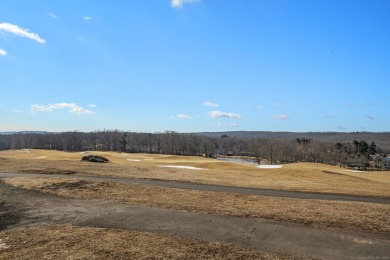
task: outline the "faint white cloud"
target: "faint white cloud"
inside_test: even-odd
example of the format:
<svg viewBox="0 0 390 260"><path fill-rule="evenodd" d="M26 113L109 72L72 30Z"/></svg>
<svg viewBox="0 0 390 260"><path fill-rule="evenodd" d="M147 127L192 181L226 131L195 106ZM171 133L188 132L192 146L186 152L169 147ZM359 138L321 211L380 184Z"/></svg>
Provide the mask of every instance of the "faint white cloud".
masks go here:
<svg viewBox="0 0 390 260"><path fill-rule="evenodd" d="M199 2L199 0L172 0L171 2L171 6L174 8L180 8L185 4L194 3Z"/></svg>
<svg viewBox="0 0 390 260"><path fill-rule="evenodd" d="M96 108L97 106L94 104L88 104L88 106L92 108Z"/></svg>
<svg viewBox="0 0 390 260"><path fill-rule="evenodd" d="M230 126L233 127L240 127L240 125L236 123L231 123Z"/></svg>
<svg viewBox="0 0 390 260"><path fill-rule="evenodd" d="M51 112L57 109L69 109L70 114L71 113L78 114L93 114L95 113L91 111L75 104L73 103L54 103L56 104L43 105L39 105L37 104L33 105L32 104L30 108L31 112Z"/></svg>
<svg viewBox="0 0 390 260"><path fill-rule="evenodd" d="M336 119L336 116L332 115L325 115L324 118L329 119Z"/></svg>
<svg viewBox="0 0 390 260"><path fill-rule="evenodd" d="M288 115L284 114L278 114L280 115L276 115L275 118L279 120L286 120L290 119Z"/></svg>
<svg viewBox="0 0 390 260"><path fill-rule="evenodd" d="M93 18L90 16L85 16L82 18L86 21L89 21Z"/></svg>
<svg viewBox="0 0 390 260"><path fill-rule="evenodd" d="M180 119L192 119L194 118L190 116L185 114L178 114L174 116L171 116L171 118Z"/></svg>
<svg viewBox="0 0 390 260"><path fill-rule="evenodd" d="M232 118L237 119L242 117L242 116L238 114L225 112L217 111L212 111L208 114L213 118Z"/></svg>
<svg viewBox="0 0 390 260"><path fill-rule="evenodd" d="M49 16L56 19L57 17L58 19L57 15L53 14L55 13L50 13Z"/></svg>
<svg viewBox="0 0 390 260"><path fill-rule="evenodd" d="M219 128L222 127L222 124L220 123L215 123L212 125Z"/></svg>
<svg viewBox="0 0 390 260"><path fill-rule="evenodd" d="M365 119L366 118L370 120L376 120L376 117L369 115L365 115Z"/></svg>
<svg viewBox="0 0 390 260"><path fill-rule="evenodd" d="M209 107L219 107L219 104L214 103L209 101L207 101L203 103L204 106Z"/></svg>
<svg viewBox="0 0 390 260"><path fill-rule="evenodd" d="M275 107L281 107L282 105L283 104L279 101L278 100L275 104Z"/></svg>
<svg viewBox="0 0 390 260"><path fill-rule="evenodd" d="M264 108L264 106L260 104L259 104L255 107L259 110L260 110Z"/></svg>
<svg viewBox="0 0 390 260"><path fill-rule="evenodd" d="M1 49L0 50L0 56L5 56L7 53L5 50Z"/></svg>
<svg viewBox="0 0 390 260"><path fill-rule="evenodd" d="M347 130L347 128L346 127L338 126L337 129L340 130Z"/></svg>
<svg viewBox="0 0 390 260"><path fill-rule="evenodd" d="M13 108L12 112L17 113L22 113L23 111L22 110L14 109Z"/></svg>
<svg viewBox="0 0 390 260"><path fill-rule="evenodd" d="M25 29L13 24L7 23L0 23L0 30L1 30L12 33L19 36L28 38L36 41L42 44L45 43L45 40L41 38L38 34L29 32L28 29Z"/></svg>

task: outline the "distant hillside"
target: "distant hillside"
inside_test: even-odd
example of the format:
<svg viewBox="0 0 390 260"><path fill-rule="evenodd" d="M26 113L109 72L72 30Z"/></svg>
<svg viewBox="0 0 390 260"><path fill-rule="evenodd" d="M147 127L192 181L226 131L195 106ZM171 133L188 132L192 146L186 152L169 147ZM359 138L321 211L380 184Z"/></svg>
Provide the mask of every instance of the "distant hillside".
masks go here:
<svg viewBox="0 0 390 260"><path fill-rule="evenodd" d="M7 132L0 132L0 135L5 135L22 134L51 134L55 132L38 131L18 131L20 132L16 131L11 131Z"/></svg>
<svg viewBox="0 0 390 260"><path fill-rule="evenodd" d="M283 139L294 140L298 138L304 138L326 142L343 142L350 143L355 140L361 141L363 140L370 144L373 140L385 153L390 153L390 132L352 132L348 133L344 132L282 132L260 131L230 131L226 132L204 132L192 133L194 134L207 137L219 137L223 135L227 135L230 137L242 138ZM13 135L15 134L20 135L44 135L46 134L51 135L56 134L61 135L61 133L56 132L34 131L10 132L0 132L0 136ZM123 132L113 131L111 135L117 135L121 136ZM81 132L72 132L73 134L78 133L81 139L85 137ZM66 138L60 136L58 138Z"/></svg>
<svg viewBox="0 0 390 260"><path fill-rule="evenodd" d="M195 133L203 136L218 137L225 134L231 137L244 138L258 138L285 139L308 138L313 140L317 140L327 142L352 142L354 139L359 141L363 140L369 143L374 141L378 147L382 148L384 152L390 152L390 132L353 132L349 133L341 132L281 132L259 131L229 131L227 132L207 132Z"/></svg>

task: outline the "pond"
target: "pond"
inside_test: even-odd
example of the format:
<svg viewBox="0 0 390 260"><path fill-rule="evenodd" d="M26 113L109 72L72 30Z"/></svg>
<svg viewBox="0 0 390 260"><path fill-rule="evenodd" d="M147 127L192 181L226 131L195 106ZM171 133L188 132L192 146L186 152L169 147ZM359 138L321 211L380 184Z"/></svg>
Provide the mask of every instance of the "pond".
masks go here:
<svg viewBox="0 0 390 260"><path fill-rule="evenodd" d="M254 159L238 158L232 158L220 157L222 158L217 158L217 160L226 161L226 162L241 163L245 164L258 165L257 161Z"/></svg>

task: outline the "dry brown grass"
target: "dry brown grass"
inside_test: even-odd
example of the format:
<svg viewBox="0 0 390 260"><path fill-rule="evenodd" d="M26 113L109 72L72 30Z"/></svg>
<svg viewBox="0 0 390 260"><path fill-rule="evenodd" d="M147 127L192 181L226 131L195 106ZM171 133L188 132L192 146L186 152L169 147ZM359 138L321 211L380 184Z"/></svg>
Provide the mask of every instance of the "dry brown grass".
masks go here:
<svg viewBox="0 0 390 260"><path fill-rule="evenodd" d="M5 183L21 188L32 189L63 196L88 199L102 199L131 204L142 205L194 212L203 212L241 217L262 218L328 228L343 228L388 234L390 230L390 205L358 202L348 202L283 198L206 191L186 190L164 188L142 185L105 182L95 182L80 180L57 178L37 178L20 177L6 179Z"/></svg>
<svg viewBox="0 0 390 260"><path fill-rule="evenodd" d="M0 171L5 172L63 173L75 173L81 175L92 175L131 178L146 178L183 181L201 183L234 186L319 192L374 196L385 197L390 197L390 171L357 173L351 172L343 168L321 164L307 163L298 163L286 165L280 169L259 169L251 165L237 164L199 157L146 154L128 154L108 152L93 152L93 154L106 156L111 162L107 164L99 164L80 162L82 154L42 150L0 151L0 157L9 158L0 161ZM161 168L160 165L193 166L205 169L196 171L185 169Z"/></svg>
<svg viewBox="0 0 390 260"><path fill-rule="evenodd" d="M52 226L48 226L11 230L0 232L0 259L8 260L15 259L21 260L40 259L114 259L295 259L292 257L284 257L226 245L208 243L199 241L176 237L159 235L150 233L89 227L75 227L68 225L56 225Z"/></svg>

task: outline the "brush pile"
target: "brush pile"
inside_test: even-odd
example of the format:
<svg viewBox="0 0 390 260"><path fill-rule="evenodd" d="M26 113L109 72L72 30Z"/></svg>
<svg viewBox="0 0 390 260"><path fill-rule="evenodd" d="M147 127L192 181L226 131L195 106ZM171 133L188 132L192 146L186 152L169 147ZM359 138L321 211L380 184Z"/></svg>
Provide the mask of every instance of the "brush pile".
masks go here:
<svg viewBox="0 0 390 260"><path fill-rule="evenodd" d="M94 162L101 163L105 163L110 161L106 158L102 156L92 155L87 155L82 157L82 161Z"/></svg>

